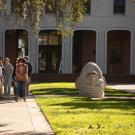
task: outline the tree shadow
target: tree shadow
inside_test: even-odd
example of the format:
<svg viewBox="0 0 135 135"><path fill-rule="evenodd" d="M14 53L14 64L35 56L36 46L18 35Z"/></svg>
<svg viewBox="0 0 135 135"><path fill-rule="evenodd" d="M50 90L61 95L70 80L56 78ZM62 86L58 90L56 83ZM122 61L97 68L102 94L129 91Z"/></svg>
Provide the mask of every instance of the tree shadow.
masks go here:
<svg viewBox="0 0 135 135"><path fill-rule="evenodd" d="M107 89L105 90L105 94L106 96L110 96L110 98L104 98L100 100L93 100L87 97L79 96L79 92L78 89L74 88L45 88L41 89L34 90L31 92L35 95L61 95L72 96L71 100L69 101L65 100L64 102L58 103L51 103L48 105L53 106L60 106L64 108L68 107L70 109L82 109L80 108L89 109L95 109L99 110L104 109L115 109L128 110L132 111L132 114L135 115L135 100L133 99L128 99L129 96L134 97L135 95L132 93L125 92L118 90L111 89ZM127 96L127 99L122 99L123 96ZM113 98L117 96L118 98ZM56 96L56 98L60 98L58 97ZM66 98L65 96L64 98Z"/></svg>
<svg viewBox="0 0 135 135"><path fill-rule="evenodd" d="M127 99L128 100L122 99L104 99L96 101L94 99L94 101L88 98L80 97L74 97L73 96L72 101L66 102L66 101L62 103L56 103L50 104L48 105L55 106L62 106L63 108L66 107L66 108L68 107L70 109L82 109L80 108L89 109L99 109L97 110L104 109L117 109L128 110L132 110L133 115L135 115L135 100L131 100Z"/></svg>
<svg viewBox="0 0 135 135"><path fill-rule="evenodd" d="M7 99L9 100L5 99L1 99L3 100L0 100L0 104L12 103L17 102L13 99Z"/></svg>
<svg viewBox="0 0 135 135"><path fill-rule="evenodd" d="M46 88L48 89L42 88L44 89L37 89L32 91L32 94L35 95L78 95L78 89L72 88Z"/></svg>
<svg viewBox="0 0 135 135"><path fill-rule="evenodd" d="M13 95L9 98L11 99L5 98L1 98L0 100L0 104L7 104L8 102L8 104L12 103L16 103L15 98L15 96ZM28 99L33 99L34 98L32 94L30 92L28 96L26 96L26 102L27 100ZM24 102L25 101L21 98L20 97L20 101Z"/></svg>
<svg viewBox="0 0 135 135"><path fill-rule="evenodd" d="M5 127L9 125L10 124L0 124L0 127ZM0 130L0 132L1 132L1 131Z"/></svg>
<svg viewBox="0 0 135 135"><path fill-rule="evenodd" d="M108 96L117 96L121 97L126 96L131 97L135 97L135 93L131 93L127 91L125 91L113 89L106 88L105 91L105 95Z"/></svg>
<svg viewBox="0 0 135 135"><path fill-rule="evenodd" d="M31 91L33 95L68 95L66 96L73 95L71 96L79 95L79 90L75 88L43 88L34 90ZM119 90L111 89L105 89L105 96L117 96L121 97L126 96L131 97L135 97L135 94L133 93L123 91Z"/></svg>

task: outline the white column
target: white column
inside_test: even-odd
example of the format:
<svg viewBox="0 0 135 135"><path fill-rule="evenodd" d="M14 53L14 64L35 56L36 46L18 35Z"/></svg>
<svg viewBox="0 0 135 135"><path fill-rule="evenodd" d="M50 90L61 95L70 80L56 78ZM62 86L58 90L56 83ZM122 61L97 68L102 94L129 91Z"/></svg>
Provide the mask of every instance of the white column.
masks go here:
<svg viewBox="0 0 135 135"><path fill-rule="evenodd" d="M28 49L28 53L30 58L30 62L32 65L33 71L31 72L36 73L38 73L38 53L37 40L34 34L30 32L29 33L29 40L28 47L29 45Z"/></svg>
<svg viewBox="0 0 135 135"><path fill-rule="evenodd" d="M130 66L131 66L130 70L130 74L134 74L135 76L135 34L134 33L132 34L131 32L131 48L130 52L131 56L130 55L131 62Z"/></svg>
<svg viewBox="0 0 135 135"><path fill-rule="evenodd" d="M106 47L108 47L104 44L106 44L105 39L104 33L100 33L102 32L98 33L98 38L97 49L96 47L97 51L96 58L97 56L96 60L97 59L96 61L98 65L103 73L104 75L106 72L106 67L107 63L106 65L107 61L107 51Z"/></svg>
<svg viewBox="0 0 135 135"><path fill-rule="evenodd" d="M71 38L69 37L65 37L63 38L62 51L62 73L64 74L68 73L72 73L72 47Z"/></svg>

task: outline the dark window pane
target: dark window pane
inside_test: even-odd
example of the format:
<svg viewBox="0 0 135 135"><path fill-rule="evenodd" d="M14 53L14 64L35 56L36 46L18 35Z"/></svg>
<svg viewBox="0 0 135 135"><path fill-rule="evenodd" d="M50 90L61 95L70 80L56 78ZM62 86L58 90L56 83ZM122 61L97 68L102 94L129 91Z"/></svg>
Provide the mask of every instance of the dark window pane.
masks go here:
<svg viewBox="0 0 135 135"><path fill-rule="evenodd" d="M56 1L47 1L46 5L45 6L45 13L54 13L52 14L56 13Z"/></svg>
<svg viewBox="0 0 135 135"><path fill-rule="evenodd" d="M59 38L56 32L51 32L49 35L49 45L58 45L59 43Z"/></svg>
<svg viewBox="0 0 135 135"><path fill-rule="evenodd" d="M91 8L91 0L87 0L87 2L85 4L86 10L86 14L90 14L91 10L90 12Z"/></svg>
<svg viewBox="0 0 135 135"><path fill-rule="evenodd" d="M114 0L114 14L124 14L125 12L125 0Z"/></svg>
<svg viewBox="0 0 135 135"><path fill-rule="evenodd" d="M11 0L11 11L15 10L14 9L14 5L16 4L16 0Z"/></svg>
<svg viewBox="0 0 135 135"><path fill-rule="evenodd" d="M39 33L38 44L41 45L48 45L48 40L47 37L48 39L48 34L44 31L42 31Z"/></svg>

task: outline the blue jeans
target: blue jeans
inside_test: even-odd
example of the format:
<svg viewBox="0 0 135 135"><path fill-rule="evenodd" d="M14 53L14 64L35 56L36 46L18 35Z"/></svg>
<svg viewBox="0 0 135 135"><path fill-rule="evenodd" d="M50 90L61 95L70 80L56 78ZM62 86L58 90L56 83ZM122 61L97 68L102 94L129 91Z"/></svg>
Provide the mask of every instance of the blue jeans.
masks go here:
<svg viewBox="0 0 135 135"><path fill-rule="evenodd" d="M4 95L6 95L10 96L11 83L12 79L11 77L5 76L3 86L4 84Z"/></svg>
<svg viewBox="0 0 135 135"><path fill-rule="evenodd" d="M26 97L26 81L16 81L16 97L19 97L20 96L24 98Z"/></svg>

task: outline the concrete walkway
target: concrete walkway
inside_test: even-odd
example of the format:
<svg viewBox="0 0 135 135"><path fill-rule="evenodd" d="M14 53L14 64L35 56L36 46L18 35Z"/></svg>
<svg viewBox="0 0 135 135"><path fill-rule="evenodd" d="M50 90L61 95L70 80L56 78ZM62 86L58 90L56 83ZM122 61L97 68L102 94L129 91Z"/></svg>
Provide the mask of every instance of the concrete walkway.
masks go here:
<svg viewBox="0 0 135 135"><path fill-rule="evenodd" d="M120 90L128 92L135 93L135 84L109 84L106 86L111 88Z"/></svg>
<svg viewBox="0 0 135 135"><path fill-rule="evenodd" d="M14 98L13 98L9 100L0 100L0 135L54 135L54 133L48 122L45 118L41 112L34 99L33 96L30 96L25 103L22 99L18 102L14 101Z"/></svg>
<svg viewBox="0 0 135 135"><path fill-rule="evenodd" d="M108 84L107 87L110 88L119 90L131 93L134 93L135 95L135 84ZM111 98L116 99L128 99L135 100L135 96L133 97L128 97L124 96L126 97L112 96L106 96L103 98L111 99L109 98L113 99Z"/></svg>

